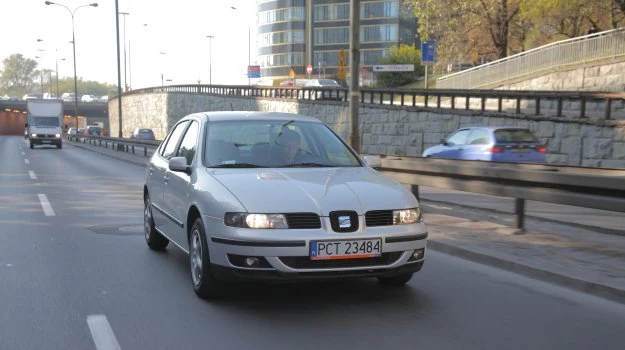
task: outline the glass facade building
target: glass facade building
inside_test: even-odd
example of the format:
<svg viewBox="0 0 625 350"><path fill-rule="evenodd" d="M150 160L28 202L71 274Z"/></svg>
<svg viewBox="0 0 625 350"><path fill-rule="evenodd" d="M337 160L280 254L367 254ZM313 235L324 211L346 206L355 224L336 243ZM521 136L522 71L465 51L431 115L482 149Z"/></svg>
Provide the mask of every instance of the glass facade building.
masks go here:
<svg viewBox="0 0 625 350"><path fill-rule="evenodd" d="M335 76L339 68L339 55L343 50L346 55L345 64L349 66L350 16L350 4L348 0L257 0L256 8L257 14L257 50L256 61L261 67L261 77L266 78L281 79L288 78L290 70L294 70L298 78L306 77L306 66L313 65L314 75ZM379 59L385 55L388 48L401 44L416 45L416 19L413 13L401 6L401 0L361 0L360 11L360 37L361 67L366 68L379 63Z"/></svg>

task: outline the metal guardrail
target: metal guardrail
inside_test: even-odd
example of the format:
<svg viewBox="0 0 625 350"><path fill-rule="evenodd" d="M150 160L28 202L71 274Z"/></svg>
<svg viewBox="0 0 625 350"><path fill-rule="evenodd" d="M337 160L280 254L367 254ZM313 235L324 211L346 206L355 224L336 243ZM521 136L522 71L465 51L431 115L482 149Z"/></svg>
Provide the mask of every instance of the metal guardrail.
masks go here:
<svg viewBox="0 0 625 350"><path fill-rule="evenodd" d="M141 150L143 151L143 156L146 157L150 156L148 150L152 150L157 148L161 142L160 140L143 140L119 138L90 135L63 135L67 140L77 142L109 148L116 150L134 154Z"/></svg>
<svg viewBox="0 0 625 350"><path fill-rule="evenodd" d="M564 116L566 103L573 102L580 106L566 111L569 117L589 118L589 113L587 107L589 103L599 104L599 108L604 119L612 119L614 115L614 103L619 101L625 104L625 93L616 93L577 91L517 91L505 90L411 89L376 89L360 88L360 102L364 105L378 105L422 108L435 108L453 110L463 110L480 112L489 111L502 112L506 110L516 114ZM124 96L148 93L187 93L235 97L292 99L308 101L322 99L331 103L348 103L349 88L316 88L241 86L199 85L175 85L140 89L125 93ZM544 108L548 102L554 102L552 107ZM531 106L531 113L525 106Z"/></svg>
<svg viewBox="0 0 625 350"><path fill-rule="evenodd" d="M512 198L516 198L516 229L524 229L525 200L530 200L612 211L625 213L625 170L599 169L531 164L523 164L469 161L459 161L438 159L399 157L382 157L382 165L378 170L402 183L412 185L413 192L418 198L418 186L426 186Z"/></svg>
<svg viewBox="0 0 625 350"><path fill-rule="evenodd" d="M556 42L482 65L437 79L437 88L448 88L469 89L491 87L496 84L531 75L571 65L575 65L614 58L625 55L625 27Z"/></svg>

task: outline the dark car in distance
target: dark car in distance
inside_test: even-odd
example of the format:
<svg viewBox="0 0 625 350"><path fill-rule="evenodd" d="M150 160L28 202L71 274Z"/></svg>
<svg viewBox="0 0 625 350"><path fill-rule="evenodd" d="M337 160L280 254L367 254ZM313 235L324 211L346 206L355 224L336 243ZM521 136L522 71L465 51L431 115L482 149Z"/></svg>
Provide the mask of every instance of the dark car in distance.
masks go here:
<svg viewBox="0 0 625 350"><path fill-rule="evenodd" d="M134 128L132 135L131 133L131 138L135 139L150 140L155 140L155 135L152 129L146 128Z"/></svg>

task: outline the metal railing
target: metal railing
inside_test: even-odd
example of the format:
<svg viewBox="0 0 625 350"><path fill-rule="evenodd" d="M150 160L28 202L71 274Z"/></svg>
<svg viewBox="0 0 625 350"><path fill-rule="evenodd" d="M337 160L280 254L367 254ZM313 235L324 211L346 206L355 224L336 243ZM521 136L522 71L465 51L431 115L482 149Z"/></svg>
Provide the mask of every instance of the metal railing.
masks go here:
<svg viewBox="0 0 625 350"><path fill-rule="evenodd" d="M592 104L593 117L605 119L625 119L625 113L616 103L625 104L625 93L615 93L580 91L519 91L507 90L413 89L377 89L361 88L360 93L360 101L362 105L386 105L406 107L432 108L481 112L490 111L529 115L564 116L578 118L590 118L588 105ZM178 93L197 94L228 97L255 98L273 98L306 101L321 100L325 103L347 103L349 88L316 88L241 86L175 85L170 86L145 88L124 93L124 96L148 93ZM570 110L565 110L568 104Z"/></svg>
<svg viewBox="0 0 625 350"><path fill-rule="evenodd" d="M460 161L437 159L401 157L382 157L382 165L378 170L402 183L412 185L412 192L418 197L418 186L425 186L505 197L516 198L516 217L515 228L524 230L525 200L531 200L625 213L625 170L607 169L593 169L576 167L471 161Z"/></svg>
<svg viewBox="0 0 625 350"><path fill-rule="evenodd" d="M504 82L572 65L584 64L590 62L615 58L625 55L625 28L611 30L556 42L463 71L445 76L437 79L437 88L448 89L452 88L461 89L488 88Z"/></svg>

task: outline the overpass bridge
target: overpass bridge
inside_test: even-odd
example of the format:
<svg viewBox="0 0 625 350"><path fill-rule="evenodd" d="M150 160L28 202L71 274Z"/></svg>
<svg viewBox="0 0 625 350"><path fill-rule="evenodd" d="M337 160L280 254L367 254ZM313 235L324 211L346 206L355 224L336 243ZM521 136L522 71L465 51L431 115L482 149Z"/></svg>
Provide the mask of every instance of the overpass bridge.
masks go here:
<svg viewBox="0 0 625 350"><path fill-rule="evenodd" d="M24 131L24 126L26 119L26 111L27 101L5 100L0 100L0 135L22 135ZM85 125L92 122L103 122L105 129L109 129L108 114L108 104L103 102L94 102L90 103L78 102L78 111L79 125ZM71 102L67 102L63 101L65 117L64 124L69 127L74 126L75 103Z"/></svg>

